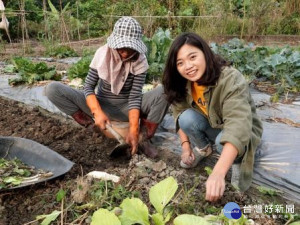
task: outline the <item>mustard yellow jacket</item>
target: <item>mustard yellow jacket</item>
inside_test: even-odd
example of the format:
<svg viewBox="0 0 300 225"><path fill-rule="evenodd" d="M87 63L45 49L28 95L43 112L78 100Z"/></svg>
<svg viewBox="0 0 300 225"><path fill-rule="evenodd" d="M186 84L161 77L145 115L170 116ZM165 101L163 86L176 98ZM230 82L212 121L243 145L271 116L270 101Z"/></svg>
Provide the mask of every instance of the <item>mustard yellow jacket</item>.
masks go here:
<svg viewBox="0 0 300 225"><path fill-rule="evenodd" d="M261 140L263 129L262 124L256 113L255 104L250 94L248 85L243 76L240 72L232 67L224 67L216 85L212 86L208 86L203 95L208 103L207 107L208 111L208 120L212 128L217 128L222 129L223 133L220 142L224 144L228 142L234 145L238 150L238 157L242 157L241 168L241 173L239 183L239 187L241 191L245 191L250 187L252 180L254 159L255 151ZM173 115L176 122L176 130L178 130L178 117L183 111L189 108L193 108L205 115L196 104L193 104L193 99L191 93L191 82L188 80L187 87L187 96L185 101L178 103L172 105Z"/></svg>

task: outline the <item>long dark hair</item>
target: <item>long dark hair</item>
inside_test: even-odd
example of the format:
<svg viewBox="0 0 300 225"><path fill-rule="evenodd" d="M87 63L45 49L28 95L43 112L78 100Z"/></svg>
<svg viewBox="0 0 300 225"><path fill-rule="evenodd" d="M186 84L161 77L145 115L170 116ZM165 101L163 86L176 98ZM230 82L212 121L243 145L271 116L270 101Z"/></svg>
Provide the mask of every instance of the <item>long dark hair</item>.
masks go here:
<svg viewBox="0 0 300 225"><path fill-rule="evenodd" d="M205 85L214 85L220 76L221 70L223 65L230 65L223 58L213 53L206 41L198 35L194 33L183 33L177 37L173 42L170 48L164 71L162 82L164 86L165 94L167 95L167 99L169 103L178 102L184 100L187 94L186 85L188 80L181 76L177 69L177 55L181 47L186 44L199 48L204 54L206 63L206 68L205 72L201 78L197 82L198 84Z"/></svg>

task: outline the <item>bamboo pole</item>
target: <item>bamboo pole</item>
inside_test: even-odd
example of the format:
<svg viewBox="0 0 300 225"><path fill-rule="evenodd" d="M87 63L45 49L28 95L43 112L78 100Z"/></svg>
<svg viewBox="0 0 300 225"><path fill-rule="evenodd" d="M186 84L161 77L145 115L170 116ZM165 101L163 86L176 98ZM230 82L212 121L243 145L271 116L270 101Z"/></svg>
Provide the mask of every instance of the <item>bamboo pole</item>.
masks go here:
<svg viewBox="0 0 300 225"><path fill-rule="evenodd" d="M67 28L65 23L63 11L62 6L62 1L60 0L60 12L61 10L60 14L60 18L62 23L61 29L63 38L63 43L64 41L64 37L66 34L66 38L68 42L69 44L70 42L70 41Z"/></svg>
<svg viewBox="0 0 300 225"><path fill-rule="evenodd" d="M23 14L25 6L24 0L20 0L19 5L21 13L21 27L22 37L23 55L25 55L26 51L25 36L25 32L24 13Z"/></svg>
<svg viewBox="0 0 300 225"><path fill-rule="evenodd" d="M244 26L245 26L246 12L246 3L245 2L247 1L244 1L243 6L243 19L241 31L240 38L241 40L243 38Z"/></svg>
<svg viewBox="0 0 300 225"><path fill-rule="evenodd" d="M81 40L80 31L80 29L78 21L80 21L79 18L79 4L80 0L77 0L76 3L77 17L77 25L78 39Z"/></svg>
<svg viewBox="0 0 300 225"><path fill-rule="evenodd" d="M44 23L45 23L44 28L45 35L47 38L48 41L49 39L49 33L48 20L47 11L47 7L46 0L43 0L43 9Z"/></svg>

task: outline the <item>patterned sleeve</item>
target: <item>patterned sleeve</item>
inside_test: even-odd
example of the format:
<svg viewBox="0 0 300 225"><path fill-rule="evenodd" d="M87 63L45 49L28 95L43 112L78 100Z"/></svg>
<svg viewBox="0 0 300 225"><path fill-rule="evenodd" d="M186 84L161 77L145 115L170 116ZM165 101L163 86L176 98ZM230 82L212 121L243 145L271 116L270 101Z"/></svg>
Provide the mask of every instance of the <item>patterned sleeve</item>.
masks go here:
<svg viewBox="0 0 300 225"><path fill-rule="evenodd" d="M146 73L141 73L143 74L135 75L134 77L133 84L132 82L132 87L130 92L128 101L129 103L129 109L140 109L142 100L142 89L145 82L146 77Z"/></svg>
<svg viewBox="0 0 300 225"><path fill-rule="evenodd" d="M87 95L95 94L95 88L98 82L99 78L97 70L90 68L87 76L85 80L84 91L85 97L89 96Z"/></svg>

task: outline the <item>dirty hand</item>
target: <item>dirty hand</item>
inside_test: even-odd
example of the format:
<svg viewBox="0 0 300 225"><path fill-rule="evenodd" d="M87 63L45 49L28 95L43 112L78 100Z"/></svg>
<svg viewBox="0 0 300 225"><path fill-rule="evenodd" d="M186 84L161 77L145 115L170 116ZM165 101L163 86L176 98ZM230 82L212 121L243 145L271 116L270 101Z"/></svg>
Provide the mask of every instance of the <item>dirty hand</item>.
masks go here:
<svg viewBox="0 0 300 225"><path fill-rule="evenodd" d="M188 165L190 165L194 162L195 158L195 156L190 146L190 143L188 142L183 142L182 147L182 151L181 158L182 162Z"/></svg>
<svg viewBox="0 0 300 225"><path fill-rule="evenodd" d="M191 149L189 150L183 150L181 156L181 158L182 162L188 165L191 165L194 161L195 160L195 156L192 150Z"/></svg>
<svg viewBox="0 0 300 225"><path fill-rule="evenodd" d="M130 146L131 144L132 149L131 150L131 155L137 154L136 153L138 149L138 133L136 132L129 132L126 138L126 144L127 142Z"/></svg>
<svg viewBox="0 0 300 225"><path fill-rule="evenodd" d="M95 125L101 129L101 130L105 130L106 128L106 124L110 124L109 125L111 124L109 119L104 112L100 111L96 112L98 113L94 113L94 115Z"/></svg>
<svg viewBox="0 0 300 225"><path fill-rule="evenodd" d="M213 172L208 178L208 179L206 182L206 200L211 201L209 202L214 202L221 198L223 196L225 189L225 178L223 175L217 174L216 174Z"/></svg>

